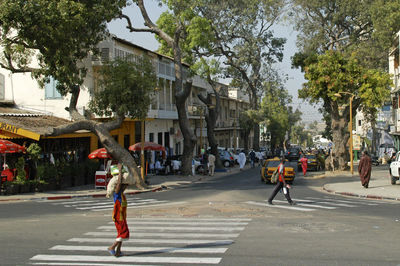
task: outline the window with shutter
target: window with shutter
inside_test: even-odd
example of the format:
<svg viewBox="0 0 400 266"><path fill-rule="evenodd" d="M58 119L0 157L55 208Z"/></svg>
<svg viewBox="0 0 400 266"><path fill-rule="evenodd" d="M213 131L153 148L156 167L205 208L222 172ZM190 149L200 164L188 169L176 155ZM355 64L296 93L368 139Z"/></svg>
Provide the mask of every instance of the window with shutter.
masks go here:
<svg viewBox="0 0 400 266"><path fill-rule="evenodd" d="M110 58L109 52L110 54L109 48L102 48L101 51L101 61L103 62L105 62L109 61L109 56Z"/></svg>
<svg viewBox="0 0 400 266"><path fill-rule="evenodd" d="M58 82L52 77L50 77L50 81L49 82L45 84L45 99L61 99L62 97L62 95L57 91L56 87Z"/></svg>

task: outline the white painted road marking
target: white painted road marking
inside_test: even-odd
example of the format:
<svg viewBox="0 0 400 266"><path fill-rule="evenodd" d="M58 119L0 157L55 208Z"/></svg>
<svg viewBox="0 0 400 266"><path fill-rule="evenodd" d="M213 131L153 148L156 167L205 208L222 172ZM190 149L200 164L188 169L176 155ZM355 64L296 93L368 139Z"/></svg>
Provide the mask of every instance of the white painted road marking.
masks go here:
<svg viewBox="0 0 400 266"><path fill-rule="evenodd" d="M117 258L109 255L107 249L109 245L115 241L116 230L114 225L98 226L98 231L85 233L85 237L78 237L67 240L65 244L56 245L50 248L48 253L35 255L30 259L29 264L48 265L69 265L106 266L147 264L185 264L189 265L202 264L217 264L221 262L222 256L234 242L235 238L239 237L239 232L243 230L251 219L241 218L166 218L158 217L154 219L148 218L129 218L129 223L133 225L134 230L131 239L124 241L123 251L125 255ZM154 223L153 225L145 226L149 223Z"/></svg>
<svg viewBox="0 0 400 266"><path fill-rule="evenodd" d="M52 255L40 254L31 258L31 260L52 261L69 261L92 262L119 262L132 263L136 262L143 263L166 263L189 264L218 264L221 260L221 258L194 257L161 257L125 256L120 257L108 256L101 256L79 255Z"/></svg>
<svg viewBox="0 0 400 266"><path fill-rule="evenodd" d="M287 205L270 205L266 203L250 201L245 202L248 204L260 206L275 208L279 208L286 209L302 211L306 212L311 211L315 211L315 209L311 209L302 207L299 207Z"/></svg>
<svg viewBox="0 0 400 266"><path fill-rule="evenodd" d="M164 253L206 253L217 254L221 253L221 254L226 252L227 248L205 248L201 247L197 248L162 247L136 247L124 246L124 252L141 252ZM77 246L61 245L57 245L49 249L52 250L57 250L78 251L106 251L109 246Z"/></svg>
<svg viewBox="0 0 400 266"><path fill-rule="evenodd" d="M179 237L192 238L235 238L239 236L239 234L217 234L197 233L165 233L157 232L153 233L141 232L136 232L136 230L133 234L134 237L156 237L171 238L175 238L179 235ZM92 236L98 236L96 237L103 236L101 237L108 236L115 236L116 234L115 229L114 231L102 232L88 232L83 235Z"/></svg>
<svg viewBox="0 0 400 266"><path fill-rule="evenodd" d="M144 230L151 230L172 231L240 231L244 230L244 227L182 227L184 226L168 227L148 226L136 226L138 227L134 227L135 231ZM96 229L105 230L115 230L115 226L101 226Z"/></svg>
<svg viewBox="0 0 400 266"><path fill-rule="evenodd" d="M191 244L189 245L196 244L219 245L228 245L233 243L235 241L229 239L225 240L215 240L201 239L203 240L195 239L143 239L133 238L135 239L130 239L123 242L126 243L134 243L157 244ZM77 242L82 243L86 242L95 243L113 243L115 240L115 238L72 238L66 241L73 242Z"/></svg>
<svg viewBox="0 0 400 266"><path fill-rule="evenodd" d="M327 209L336 209L336 207L324 206L316 204L307 203L303 203L301 202L303 201L299 200L294 201L296 202L296 206L314 207L316 208ZM285 203L287 203L287 201L278 200L274 200L274 202Z"/></svg>

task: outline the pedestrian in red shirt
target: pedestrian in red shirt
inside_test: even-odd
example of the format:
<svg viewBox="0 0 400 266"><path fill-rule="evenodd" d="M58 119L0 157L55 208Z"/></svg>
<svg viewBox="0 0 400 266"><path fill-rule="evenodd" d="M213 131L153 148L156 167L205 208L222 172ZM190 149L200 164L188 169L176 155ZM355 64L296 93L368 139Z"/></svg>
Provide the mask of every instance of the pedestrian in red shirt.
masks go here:
<svg viewBox="0 0 400 266"><path fill-rule="evenodd" d="M304 155L302 155L300 161L302 166L303 176L305 176L307 171L307 167L308 161L307 157Z"/></svg>
<svg viewBox="0 0 400 266"><path fill-rule="evenodd" d="M279 179L273 191L268 200L268 204L271 205L273 205L272 201L280 190L282 189L284 195L290 205L295 205L295 202L293 202L290 196L289 191L289 190L291 187L290 185L286 183L284 176L285 176L285 165L284 167L285 159L283 158L281 158L280 163L278 167Z"/></svg>

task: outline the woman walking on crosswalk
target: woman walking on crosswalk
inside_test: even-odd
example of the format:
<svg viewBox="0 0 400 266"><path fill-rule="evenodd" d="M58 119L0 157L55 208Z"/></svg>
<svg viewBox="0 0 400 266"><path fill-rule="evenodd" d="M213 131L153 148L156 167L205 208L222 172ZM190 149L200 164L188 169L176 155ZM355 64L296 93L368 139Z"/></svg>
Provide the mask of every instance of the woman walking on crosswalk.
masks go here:
<svg viewBox="0 0 400 266"><path fill-rule="evenodd" d="M118 174L116 182L115 189L113 195L114 201L113 218L117 231L117 237L113 245L108 248L110 254L118 257L123 255L122 254L121 250L122 242L129 239L129 231L126 218L127 202L124 192L128 185L122 179L122 164L118 163Z"/></svg>

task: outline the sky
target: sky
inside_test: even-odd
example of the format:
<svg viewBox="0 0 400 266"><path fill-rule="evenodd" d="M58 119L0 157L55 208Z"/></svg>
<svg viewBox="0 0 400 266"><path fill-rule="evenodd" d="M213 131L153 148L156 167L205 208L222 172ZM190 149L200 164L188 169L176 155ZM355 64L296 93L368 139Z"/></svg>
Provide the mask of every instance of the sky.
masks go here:
<svg viewBox="0 0 400 266"><path fill-rule="evenodd" d="M289 79L286 83L286 87L293 98L292 105L294 109L299 108L303 113L302 118L303 122L308 123L315 121L322 122L322 116L316 107L311 106L308 102L298 98L298 90L301 89L302 85L305 81L303 74L299 69L291 69L291 58L297 50L296 45L296 32L289 26L278 25L274 31L276 37L283 37L287 39L284 51L284 58L282 62L277 65L281 73L283 73L287 75ZM130 32L126 28L126 20L117 19L112 21L108 25L109 31L120 38L127 40L135 44L150 50L156 50L158 47L158 43L152 33L142 33ZM130 17L134 27L143 28L143 20L139 9L136 5L132 5L125 8L124 13ZM149 0L144 2L148 13L148 14L154 23L163 11L165 11L165 8L159 7L157 1L153 0Z"/></svg>

